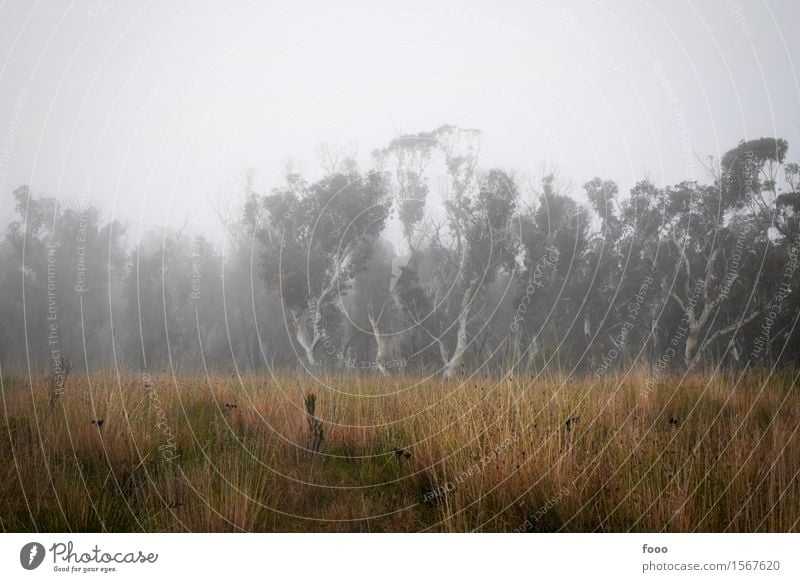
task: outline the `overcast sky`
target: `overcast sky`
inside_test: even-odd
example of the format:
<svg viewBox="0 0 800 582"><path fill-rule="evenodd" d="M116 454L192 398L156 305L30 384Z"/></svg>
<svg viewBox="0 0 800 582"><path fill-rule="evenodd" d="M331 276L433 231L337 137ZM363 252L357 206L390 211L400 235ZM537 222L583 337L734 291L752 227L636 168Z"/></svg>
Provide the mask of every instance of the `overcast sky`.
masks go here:
<svg viewBox="0 0 800 582"><path fill-rule="evenodd" d="M446 123L482 129L484 162L533 174L543 163L556 164L576 188L596 175L617 180L624 190L646 175L660 184L705 176L694 155L721 154L741 139L778 135L790 141L789 157L800 160L800 86L795 61L800 59L800 3L795 0L567 2L293 1L243 2L25 1L0 2L0 222L12 217L14 187L29 183L35 193L73 202L87 196L102 206L105 216L138 223L181 225L189 215L193 228L215 232L214 220L201 201L233 189L247 168L255 170L255 186L264 192L276 184L288 159L309 172L316 172L314 150L320 142L358 142L362 158L399 133L425 131Z"/></svg>

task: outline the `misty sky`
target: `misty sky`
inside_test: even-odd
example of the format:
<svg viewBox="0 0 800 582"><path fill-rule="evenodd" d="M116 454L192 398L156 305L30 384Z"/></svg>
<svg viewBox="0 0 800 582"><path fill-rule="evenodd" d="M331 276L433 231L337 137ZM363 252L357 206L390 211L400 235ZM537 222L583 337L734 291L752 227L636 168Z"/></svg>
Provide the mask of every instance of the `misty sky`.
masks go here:
<svg viewBox="0 0 800 582"><path fill-rule="evenodd" d="M778 135L790 140L789 158L800 159L800 86L794 60L800 58L800 5L797 1L611 2L374 2L361 1L277 2L142 2L108 0L61 2L0 2L0 223L13 215L12 190L29 183L35 193L74 202L86 197L101 205L105 216L139 223L182 225L189 215L192 228L216 233L215 219L203 201L236 191L238 179L251 167L260 192L275 186L288 159L312 175L317 172L314 151L319 142L358 142L361 160L368 164L370 151L400 133L430 130L444 123L482 129L484 165L498 165L535 175L543 163L556 164L579 196L580 185L597 175L617 180L624 190L646 175L659 184L706 177L694 155L721 154L741 139Z"/></svg>

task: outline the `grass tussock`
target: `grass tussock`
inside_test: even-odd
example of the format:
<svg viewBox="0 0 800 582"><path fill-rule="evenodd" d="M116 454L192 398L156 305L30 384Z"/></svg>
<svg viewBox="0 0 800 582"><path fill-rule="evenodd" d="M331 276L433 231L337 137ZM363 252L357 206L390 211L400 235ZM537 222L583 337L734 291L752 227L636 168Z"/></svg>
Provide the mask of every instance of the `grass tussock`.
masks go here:
<svg viewBox="0 0 800 582"><path fill-rule="evenodd" d="M71 374L50 413L50 379L3 376L0 418L0 528L5 531L527 531L608 532L625 531L784 532L800 530L800 400L793 373L663 378L652 390L644 391L646 371L599 380L532 377L476 378L446 381L401 376L386 378L342 375L319 379L296 376L155 376L111 373Z"/></svg>

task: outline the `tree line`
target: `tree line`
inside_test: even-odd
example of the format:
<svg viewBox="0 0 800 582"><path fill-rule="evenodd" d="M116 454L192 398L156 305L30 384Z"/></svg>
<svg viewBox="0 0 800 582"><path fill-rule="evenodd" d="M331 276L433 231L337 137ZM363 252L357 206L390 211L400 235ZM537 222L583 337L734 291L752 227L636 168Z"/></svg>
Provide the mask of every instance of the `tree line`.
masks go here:
<svg viewBox="0 0 800 582"><path fill-rule="evenodd" d="M14 193L17 216L7 227L0 249L0 366L4 369L48 370L66 361L88 370L118 366L139 370L259 370L267 367L370 372L377 374L428 373L452 377L464 374L528 373L548 369L601 376L632 365L674 369L795 365L800 347L797 261L800 248L800 168L787 160L788 142L775 137L742 141L719 158L706 159L707 180L659 186L644 178L622 196L615 181L595 178L583 185L579 203L554 171L532 181L511 170L481 165L479 131L446 125L432 131L398 137L372 153L370 167L362 169L346 149L321 147L320 176L312 180L288 169L283 185L263 194L247 184L242 206L232 219L223 220L227 234L224 245L216 245L199 229L152 229L135 241L122 222L104 220L99 209L89 204L64 204L20 186Z"/></svg>

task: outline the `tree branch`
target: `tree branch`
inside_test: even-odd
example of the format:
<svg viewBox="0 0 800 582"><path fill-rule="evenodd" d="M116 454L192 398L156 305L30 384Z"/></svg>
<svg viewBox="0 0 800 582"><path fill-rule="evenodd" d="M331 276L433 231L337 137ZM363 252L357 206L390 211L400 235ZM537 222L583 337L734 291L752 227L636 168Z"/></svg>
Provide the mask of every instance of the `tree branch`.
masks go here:
<svg viewBox="0 0 800 582"><path fill-rule="evenodd" d="M675 300L683 311L685 313L687 312L687 308L683 301L674 291L670 290L670 297Z"/></svg>
<svg viewBox="0 0 800 582"><path fill-rule="evenodd" d="M723 335L725 335L745 325L757 317L767 309L763 308L753 312L751 315L744 319L722 328L710 336L705 343L709 344L717 338Z"/></svg>

